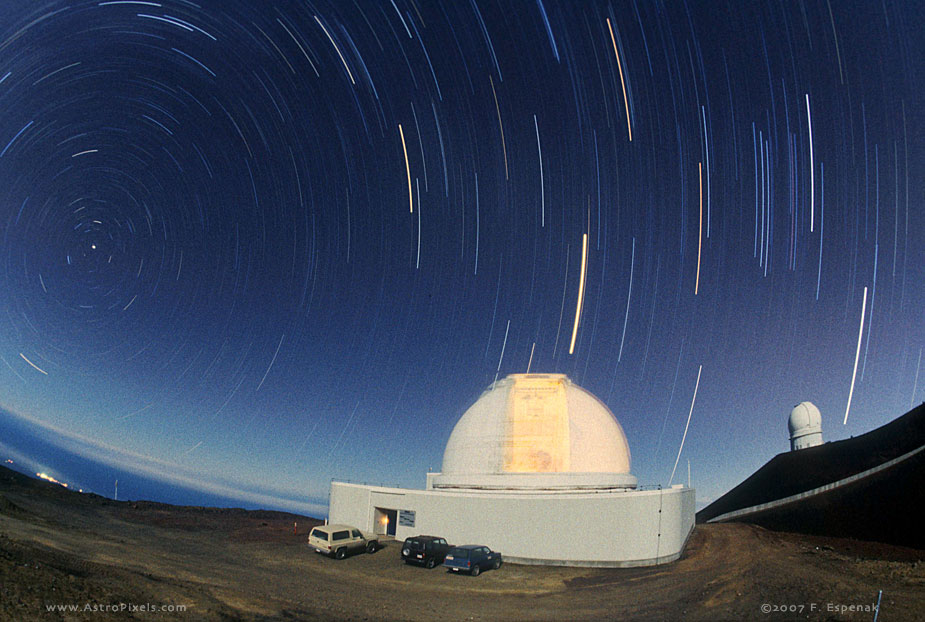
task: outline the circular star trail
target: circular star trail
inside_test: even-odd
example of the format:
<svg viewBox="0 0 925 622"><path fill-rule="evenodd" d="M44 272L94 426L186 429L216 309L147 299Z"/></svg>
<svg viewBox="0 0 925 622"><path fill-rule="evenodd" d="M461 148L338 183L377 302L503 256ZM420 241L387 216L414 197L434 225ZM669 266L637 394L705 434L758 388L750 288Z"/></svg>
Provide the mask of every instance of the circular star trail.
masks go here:
<svg viewBox="0 0 925 622"><path fill-rule="evenodd" d="M187 486L321 502L330 477L419 485L425 469L439 470L443 445L458 417L496 377L527 370L565 373L606 402L626 429L641 484L667 484L674 463L690 460L695 484L706 497L716 496L786 445L786 414L795 403L812 400L823 412L823 436L831 440L866 431L903 413L925 396L923 149L921 12L904 2L700 3L502 1L414 2L63 1L3 3L0 14L0 405L8 416L99 452L96 460Z"/></svg>

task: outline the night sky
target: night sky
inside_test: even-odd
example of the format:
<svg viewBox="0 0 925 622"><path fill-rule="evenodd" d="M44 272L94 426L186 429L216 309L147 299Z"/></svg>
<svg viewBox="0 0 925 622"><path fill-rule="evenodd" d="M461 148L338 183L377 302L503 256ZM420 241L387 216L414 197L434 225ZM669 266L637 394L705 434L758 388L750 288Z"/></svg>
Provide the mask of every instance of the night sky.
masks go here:
<svg viewBox="0 0 925 622"><path fill-rule="evenodd" d="M893 419L925 399L925 211L924 16L921 4L902 0L774 2L592 2L540 0L257 2L3 0L0 14L0 457L111 497L113 479L120 478L119 498L172 499L170 487L187 487L186 503L214 495L322 515L330 478L422 487L426 470L440 470L443 447L457 419L496 377L527 371L564 373L607 403L626 431L640 485L667 485L687 427L675 482L686 481L688 459L699 504L719 496L789 444L786 423L791 407L807 399L820 407L826 441L860 434Z"/></svg>

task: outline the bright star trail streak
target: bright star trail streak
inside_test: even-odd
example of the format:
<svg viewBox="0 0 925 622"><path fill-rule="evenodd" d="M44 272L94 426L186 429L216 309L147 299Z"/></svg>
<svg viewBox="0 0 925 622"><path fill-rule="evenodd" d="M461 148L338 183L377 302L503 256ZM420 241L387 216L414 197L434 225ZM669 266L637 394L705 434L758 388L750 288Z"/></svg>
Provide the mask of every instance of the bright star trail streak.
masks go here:
<svg viewBox="0 0 925 622"><path fill-rule="evenodd" d="M27 363L36 370L43 374L47 376L48 372L40 368L25 356L24 354L20 353L20 357Z"/></svg>
<svg viewBox="0 0 925 622"><path fill-rule="evenodd" d="M912 394L910 400L909 408L912 409L914 405L915 396L917 391L917 387L920 369L921 367L922 353L924 349L920 348L918 356L914 381L913 385Z"/></svg>
<svg viewBox="0 0 925 622"><path fill-rule="evenodd" d="M398 128L399 128L405 163L408 189L409 205L409 213L413 213L413 192L411 180L410 169L405 139L403 132L402 125L398 123Z"/></svg>
<svg viewBox="0 0 925 622"><path fill-rule="evenodd" d="M764 276L768 276L768 268L771 264L771 236L774 231L772 227L774 220L774 204L771 200L772 193L771 188L771 141L769 139L764 141L764 162L767 173L767 177L765 181L767 185L767 216L765 219L765 226L768 232L764 237Z"/></svg>
<svg viewBox="0 0 925 622"><path fill-rule="evenodd" d="M579 290L578 292L573 330L570 343L569 354L573 354L578 331L581 314L584 295L587 261L587 253L588 237L586 232L582 240L582 260L580 272Z"/></svg>
<svg viewBox="0 0 925 622"><path fill-rule="evenodd" d="M476 242L475 249L474 268L473 275L477 275L479 255L480 231L481 231L480 222L480 210L479 195L478 174L476 173L474 178L475 180L475 192L476 214Z"/></svg>
<svg viewBox="0 0 925 622"><path fill-rule="evenodd" d="M863 292L863 298L859 329L857 346L851 382L844 418L843 424L847 424L848 417L855 386L856 377L860 355L861 346L863 335L865 312L866 314L867 288L865 285Z"/></svg>
<svg viewBox="0 0 925 622"><path fill-rule="evenodd" d="M423 143L421 135L421 131L416 112L416 110L412 102L411 107L416 133L418 140L424 179L425 181L425 193L429 190L428 178L426 162L427 160L424 151Z"/></svg>
<svg viewBox="0 0 925 622"><path fill-rule="evenodd" d="M710 180L710 155L707 125L705 107L701 105L701 110L703 127L704 158L703 163L706 174L707 220L706 237L709 240L711 229L711 195L710 191L711 187Z"/></svg>
<svg viewBox="0 0 925 622"><path fill-rule="evenodd" d="M759 216L759 196L760 198L759 187L758 158L757 139L755 132L755 123L752 122L753 147L754 169L754 176L755 182L754 186L755 202L755 217L753 253L754 258L758 258L758 238Z"/></svg>
<svg viewBox="0 0 925 622"><path fill-rule="evenodd" d="M336 442L331 447L326 459L330 460L335 451L343 439L345 434L351 426L351 425L359 407L361 402L357 401L346 423L342 429L341 433Z"/></svg>
<svg viewBox="0 0 925 622"><path fill-rule="evenodd" d="M17 133L9 142L0 153L0 159L4 156L13 144L27 129L33 125L34 119L28 123L22 128Z"/></svg>
<svg viewBox="0 0 925 622"><path fill-rule="evenodd" d="M543 172L543 167L542 152L538 127L537 116L533 115L534 120L537 143L540 178L541 198L541 226L545 228L545 188Z"/></svg>
<svg viewBox="0 0 925 622"><path fill-rule="evenodd" d="M510 327L510 318L507 322L504 338L498 364L495 375L494 382L497 382L503 360L507 342L508 335Z"/></svg>
<svg viewBox="0 0 925 622"><path fill-rule="evenodd" d="M314 18L318 24L322 29L337 53L345 69L352 84L356 84L351 71L344 57L339 48L324 25L319 18L315 14Z"/></svg>
<svg viewBox="0 0 925 622"><path fill-rule="evenodd" d="M820 160L820 222L819 251L817 269L817 281L815 298L818 302L821 282L822 268L823 241L824 236L824 162Z"/></svg>
<svg viewBox="0 0 925 622"><path fill-rule="evenodd" d="M629 106L623 74L622 65L615 39L613 29L609 18L606 19L611 38L613 47L617 61L623 95L624 100L629 141L632 142L632 130L630 120L630 115Z"/></svg>
<svg viewBox="0 0 925 622"><path fill-rule="evenodd" d="M503 260L499 260L498 277L491 317L491 322L489 327L487 343L486 342L485 356L487 357L491 344L498 305L498 301L500 297L503 272Z"/></svg>
<svg viewBox="0 0 925 622"><path fill-rule="evenodd" d="M810 102L808 92L806 95L806 104L808 127L809 142L810 162L810 188L811 192L810 215L810 232L814 232L814 192L815 188L814 179L814 161L813 144L812 121L810 107Z"/></svg>
<svg viewBox="0 0 925 622"><path fill-rule="evenodd" d="M422 234L421 206L420 197L420 189L419 178L415 179L416 184L418 204L419 208L417 213L418 221L417 250L415 268L420 269L421 242Z"/></svg>
<svg viewBox="0 0 925 622"><path fill-rule="evenodd" d="M499 126L501 137L505 171L505 179L509 180L508 160L504 130L498 101L492 76L489 75L492 92L496 110L497 118Z"/></svg>
<svg viewBox="0 0 925 622"><path fill-rule="evenodd" d="M566 297L568 281L568 276L570 256L570 246L567 246L565 256L566 254L566 262L563 280L562 296L561 297L559 318L556 330L556 337L553 350L553 355L555 358L560 335L561 334L562 320L564 316L564 306Z"/></svg>
<svg viewBox="0 0 925 622"><path fill-rule="evenodd" d="M276 21L287 33L300 50L304 57L311 67L317 78L321 76L311 58L306 51L302 44L290 30L283 21L277 18Z"/></svg>
<svg viewBox="0 0 925 622"><path fill-rule="evenodd" d="M833 36L833 37L838 63L838 64L840 82L843 86L845 82L842 61L840 54L839 40L837 32L835 27L835 23L830 0L826 0Z"/></svg>
<svg viewBox="0 0 925 622"><path fill-rule="evenodd" d="M702 172L702 163L698 162L699 196L699 214L698 243L697 266L695 285L695 295L698 295L700 277L701 255L702 243L703 221L703 195Z"/></svg>
<svg viewBox="0 0 925 622"><path fill-rule="evenodd" d="M681 455L688 430L697 395L702 369L702 363L698 370L698 374L693 395L688 417L677 456L670 476L668 482L670 488Z"/></svg>
<svg viewBox="0 0 925 622"><path fill-rule="evenodd" d="M284 339L285 339L285 335L282 335L279 342L276 350L269 364L267 369L262 378L255 391L259 391L267 377L275 362L278 355Z"/></svg>
<svg viewBox="0 0 925 622"><path fill-rule="evenodd" d="M622 359L622 354L624 345L629 314L630 303L632 294L633 279L635 263L635 236L632 241L632 249L630 274L623 328L617 361L620 362Z"/></svg>
<svg viewBox="0 0 925 622"><path fill-rule="evenodd" d="M557 62L560 62L560 58L557 46L551 28L545 8L543 4L542 0L536 0L540 11L552 50Z"/></svg>
<svg viewBox="0 0 925 622"><path fill-rule="evenodd" d="M413 38L411 33L404 18L395 3L394 0L390 0L391 3L396 13L399 17L407 34L409 39Z"/></svg>

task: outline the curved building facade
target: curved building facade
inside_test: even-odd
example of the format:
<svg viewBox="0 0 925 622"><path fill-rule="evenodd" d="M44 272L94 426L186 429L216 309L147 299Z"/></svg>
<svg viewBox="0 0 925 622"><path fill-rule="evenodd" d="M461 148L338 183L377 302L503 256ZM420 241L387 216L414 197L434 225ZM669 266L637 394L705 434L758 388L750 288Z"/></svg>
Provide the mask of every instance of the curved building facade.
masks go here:
<svg viewBox="0 0 925 622"><path fill-rule="evenodd" d="M679 485L668 489L638 491L636 478L630 473L631 455L626 435L615 416L599 399L560 374L515 374L495 383L461 416L446 445L441 473L428 473L425 491L331 482L330 519L400 539L423 533L445 537L454 544L479 543L500 551L510 561L548 565L635 566L669 562L679 557L694 526L694 490Z"/></svg>
<svg viewBox="0 0 925 622"><path fill-rule="evenodd" d="M634 489L637 479L630 474L630 449L623 429L611 411L593 395L560 374L514 374L494 384L463 415L450 435L444 454L442 472L431 477L431 486L437 489L507 490L577 490Z"/></svg>

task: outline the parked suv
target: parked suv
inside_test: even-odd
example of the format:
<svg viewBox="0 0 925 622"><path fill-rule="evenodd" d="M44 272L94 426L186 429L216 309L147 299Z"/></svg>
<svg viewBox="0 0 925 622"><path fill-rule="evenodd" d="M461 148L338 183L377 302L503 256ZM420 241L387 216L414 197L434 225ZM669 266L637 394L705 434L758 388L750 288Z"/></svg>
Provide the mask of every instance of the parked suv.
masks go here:
<svg viewBox="0 0 925 622"><path fill-rule="evenodd" d="M477 576L482 570L490 568L497 569L501 566L502 560L501 553L492 551L488 547L479 545L454 546L448 551L443 565L453 572L467 572L473 576Z"/></svg>
<svg viewBox="0 0 925 622"><path fill-rule="evenodd" d="M442 564L445 558L447 553L451 547L444 538L424 535L421 535L413 537L407 538L404 543L401 552L401 559L407 563L414 563L421 564L430 569L438 564Z"/></svg>
<svg viewBox="0 0 925 622"><path fill-rule="evenodd" d="M330 524L313 528L308 539L309 545L314 548L316 552L342 559L350 552L356 552L364 550L368 553L374 553L379 547L378 537L372 534L365 533L352 526L340 524Z"/></svg>

